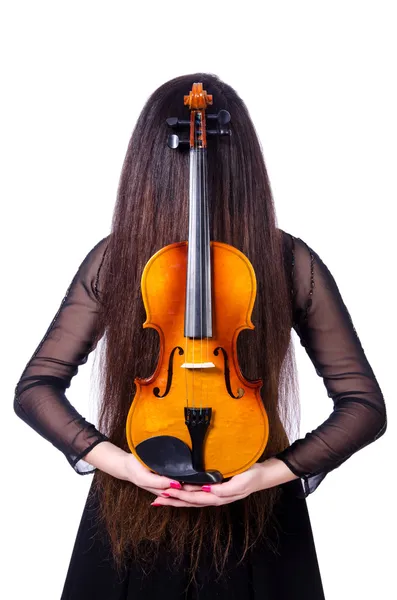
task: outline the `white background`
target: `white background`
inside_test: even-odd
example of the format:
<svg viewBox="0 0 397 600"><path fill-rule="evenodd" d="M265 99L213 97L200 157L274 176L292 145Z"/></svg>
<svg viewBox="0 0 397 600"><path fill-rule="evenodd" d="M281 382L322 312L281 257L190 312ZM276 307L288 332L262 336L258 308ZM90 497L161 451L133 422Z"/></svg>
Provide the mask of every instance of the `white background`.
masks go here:
<svg viewBox="0 0 397 600"><path fill-rule="evenodd" d="M308 242L320 255L334 275L386 399L389 417L388 432L378 441L360 451L326 478L308 503L327 600L395 599L395 514L393 440L395 436L395 287L396 117L396 32L395 3L382 1L219 2L190 4L185 2L36 2L3 2L1 10L1 139L2 391L1 414L2 436L2 558L1 598L56 600L60 595L83 505L92 477L77 476L61 454L15 416L12 409L14 387L24 367L48 327L77 268L91 247L109 232L119 175L131 131L146 99L155 88L174 76L201 71L214 72L235 88L247 104L261 140L275 198L279 226ZM333 408L324 386L295 335L303 411L301 435L324 420ZM68 398L87 418L94 417L95 390L89 380L93 355L69 388Z"/></svg>

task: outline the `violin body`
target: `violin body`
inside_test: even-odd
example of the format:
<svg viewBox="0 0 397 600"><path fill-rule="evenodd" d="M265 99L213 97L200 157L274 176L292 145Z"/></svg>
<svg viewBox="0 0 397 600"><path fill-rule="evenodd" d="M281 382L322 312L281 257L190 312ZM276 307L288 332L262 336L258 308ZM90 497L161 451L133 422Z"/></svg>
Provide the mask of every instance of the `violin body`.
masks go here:
<svg viewBox="0 0 397 600"><path fill-rule="evenodd" d="M146 265L142 275L141 288L147 318L143 326L155 328L160 338L160 353L156 370L149 378L135 378L136 392L128 414L126 431L128 444L132 452L143 464L147 464L137 449L142 442L156 438L160 441L180 440L192 451L193 435L187 426L184 410L187 405L195 416L210 406L211 413L197 451L201 455L204 471L219 471L225 479L249 468L263 454L269 435L268 419L260 394L262 380L247 380L241 372L237 357L237 337L243 329L254 329L251 319L256 293L256 280L253 268L247 257L235 247L211 240L210 247L212 274L212 336L189 340L184 333L188 252L188 242L171 243L154 254ZM153 447L153 452L162 455L162 444ZM179 478L168 463L168 472ZM162 470L152 466L157 473ZM181 473L180 480L187 480Z"/></svg>

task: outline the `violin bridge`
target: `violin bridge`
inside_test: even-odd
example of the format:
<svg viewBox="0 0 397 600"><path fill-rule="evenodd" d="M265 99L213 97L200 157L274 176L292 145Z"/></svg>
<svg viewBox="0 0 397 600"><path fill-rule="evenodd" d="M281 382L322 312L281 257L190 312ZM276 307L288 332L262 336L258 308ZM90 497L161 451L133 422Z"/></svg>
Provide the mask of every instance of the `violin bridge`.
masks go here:
<svg viewBox="0 0 397 600"><path fill-rule="evenodd" d="M183 364L182 363L181 368L195 369L212 368L216 367L214 366L216 365L212 362L193 363L189 363L187 362Z"/></svg>

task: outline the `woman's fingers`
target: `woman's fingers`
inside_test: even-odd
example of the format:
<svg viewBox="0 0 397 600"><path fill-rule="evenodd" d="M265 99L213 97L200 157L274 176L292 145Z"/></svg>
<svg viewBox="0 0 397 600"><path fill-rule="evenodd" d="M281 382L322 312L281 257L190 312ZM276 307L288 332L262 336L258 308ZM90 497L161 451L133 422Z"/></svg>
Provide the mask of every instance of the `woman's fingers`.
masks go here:
<svg viewBox="0 0 397 600"><path fill-rule="evenodd" d="M204 491L187 491L183 489L181 490L176 490L172 489L170 493L171 497L180 500L193 504L202 506L217 505L220 499L213 495L208 494Z"/></svg>
<svg viewBox="0 0 397 600"><path fill-rule="evenodd" d="M154 506L196 507L218 506L241 500L250 494L266 487L265 472L263 465L256 463L246 471L235 476L223 483L209 484L203 486L188 484L182 484L169 478L155 474L142 465L135 468L133 483L155 495Z"/></svg>
<svg viewBox="0 0 397 600"><path fill-rule="evenodd" d="M191 494L190 497L183 495L183 498L179 496L181 492L172 489L172 494L178 493L178 496L171 496L167 498L163 497L162 495L157 497L152 504L155 506L164 506L189 507L196 508L208 506L218 506L240 500L243 496L237 496L225 498L218 498L213 495L210 495L203 492L204 496L201 495L195 492L186 492L186 494Z"/></svg>
<svg viewBox="0 0 397 600"><path fill-rule="evenodd" d="M186 491L193 492L202 491L202 486L199 484L183 484L182 487L182 489Z"/></svg>
<svg viewBox="0 0 397 600"><path fill-rule="evenodd" d="M179 499L171 496L176 490L169 488L166 490L162 491L157 488L146 487L142 489L144 489L152 494L157 498L153 501L158 502L159 498L163 499L165 498L170 499L171 502L175 502L174 506L180 506L190 504ZM199 504L195 504L194 506L199 506ZM184 504L180 504L181 501Z"/></svg>
<svg viewBox="0 0 397 600"><path fill-rule="evenodd" d="M248 470L231 478L230 480L223 483L210 484L201 486L197 485L187 484L181 485L181 483L168 477L157 475L142 465L138 466L135 471L134 483L139 486L150 491L154 490L157 495L161 493L164 498L171 497L180 501L193 505L205 506L222 504L240 499L245 497L251 493L264 488L263 482L264 472L263 466L255 464Z"/></svg>
<svg viewBox="0 0 397 600"><path fill-rule="evenodd" d="M164 491L158 488L148 487L147 488L146 486L141 488L151 493L156 497L162 495L160 496L168 497L167 490L164 490Z"/></svg>
<svg viewBox="0 0 397 600"><path fill-rule="evenodd" d="M248 470L247 471L233 477L228 482L202 486L202 489L206 492L221 498L225 498L240 495L238 496L244 497L253 491L252 486L254 476L252 471Z"/></svg>
<svg viewBox="0 0 397 600"><path fill-rule="evenodd" d="M181 484L177 481L167 477L158 475L152 472L147 469L143 468L142 470L139 470L136 474L134 483L138 486L148 488L146 487L156 488L160 490L170 488L181 489Z"/></svg>
<svg viewBox="0 0 397 600"><path fill-rule="evenodd" d="M166 491L167 494L169 494L169 498L165 499L162 495L161 502L166 505L170 504L174 501L182 501L190 505L199 506L208 506L218 504L220 499L219 499L213 495L208 494L202 491L199 492L195 491L176 490L171 488Z"/></svg>
<svg viewBox="0 0 397 600"><path fill-rule="evenodd" d="M168 505L174 501L183 502L186 504L197 506L204 506L219 505L241 499L244 495L243 494L225 495L223 497L203 491L199 488L194 487L193 491L187 490L184 488L180 490L171 487L163 489L157 487L147 486L140 486L154 495L168 500L163 505ZM178 503L172 505L179 506Z"/></svg>
<svg viewBox="0 0 397 600"><path fill-rule="evenodd" d="M172 503L175 500L186 502L190 505L205 506L218 505L234 501L241 498L241 495L237 495L221 498L213 494L208 493L204 491L195 491L177 490L172 488L166 490L166 494L170 496L165 499L162 492L161 502L165 505Z"/></svg>
<svg viewBox="0 0 397 600"><path fill-rule="evenodd" d="M195 504L190 504L187 502L181 500L175 499L177 498L167 499L167 500L162 497L159 497L154 500L154 502L150 505L154 507L166 506L183 507L197 508L201 505Z"/></svg>
<svg viewBox="0 0 397 600"><path fill-rule="evenodd" d="M245 471L233 477L227 482L203 486L202 489L220 498L226 498L236 496L245 497L250 494L266 487L265 472L263 465L259 463L256 463Z"/></svg>
<svg viewBox="0 0 397 600"><path fill-rule="evenodd" d="M160 490L172 487L179 489L181 488L181 484L171 478L159 475L154 473L140 462L136 457L129 453L125 463L127 472L127 476L130 481L136 485L145 489L149 487L156 488Z"/></svg>
<svg viewBox="0 0 397 600"><path fill-rule="evenodd" d="M175 489L170 487L163 489L161 489L149 486L144 486L143 488L156 496L160 496L166 498L172 498L175 500L182 500L191 504L194 500L194 505L205 505L214 504L213 498L208 498L208 494L202 491L200 486L188 486L193 490L186 490L184 485L182 490ZM198 499L198 492L201 495ZM195 494L193 499L192 494ZM187 492L185 494L180 492Z"/></svg>
<svg viewBox="0 0 397 600"><path fill-rule="evenodd" d="M172 488L177 489L181 489L181 485L178 481L162 476L149 472L140 474L138 478L136 483L142 487L148 486L160 489Z"/></svg>

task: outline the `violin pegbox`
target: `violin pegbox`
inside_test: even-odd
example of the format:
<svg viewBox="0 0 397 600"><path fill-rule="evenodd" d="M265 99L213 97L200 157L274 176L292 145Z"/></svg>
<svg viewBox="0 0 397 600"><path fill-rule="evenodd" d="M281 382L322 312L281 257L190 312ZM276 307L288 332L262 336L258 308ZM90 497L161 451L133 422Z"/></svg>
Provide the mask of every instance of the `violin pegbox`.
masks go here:
<svg viewBox="0 0 397 600"><path fill-rule="evenodd" d="M188 107L191 111L190 120L184 120L177 117L170 117L166 119L167 125L177 130L189 129L189 138L181 137L176 133L168 135L167 144L171 149L175 149L179 147L187 146L191 149L207 148L207 135L211 136L218 135L231 135L230 125L231 117L229 111L222 109L216 114L206 114L206 110L207 106L213 103L213 97L204 90L201 82L193 83L192 89L189 94L184 96L184 105ZM206 122L207 119L214 122L215 128L211 129L207 129Z"/></svg>

